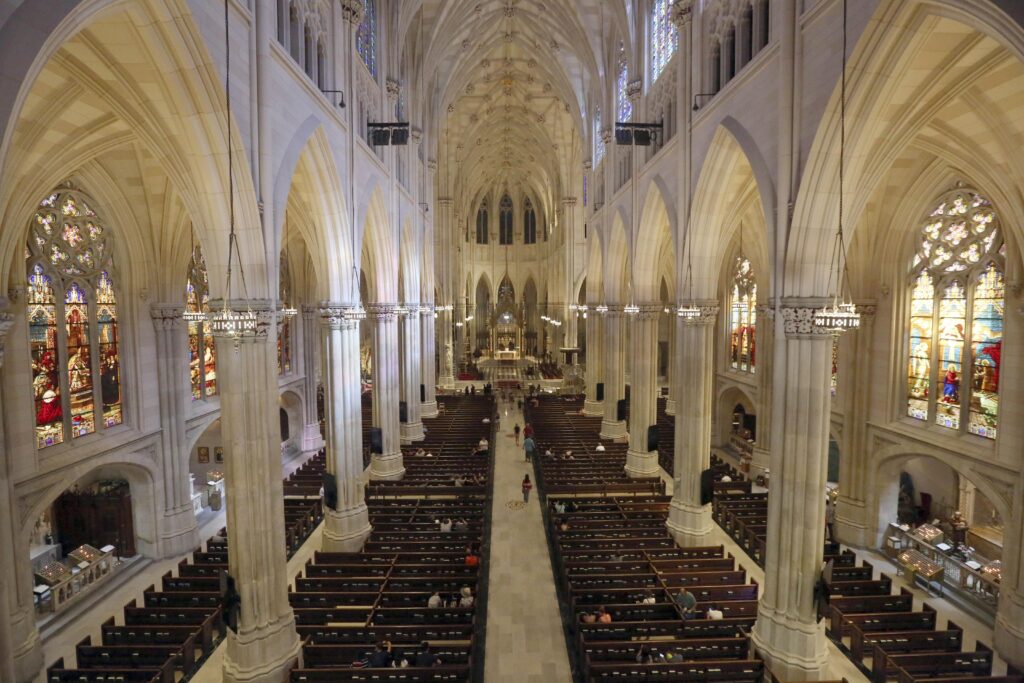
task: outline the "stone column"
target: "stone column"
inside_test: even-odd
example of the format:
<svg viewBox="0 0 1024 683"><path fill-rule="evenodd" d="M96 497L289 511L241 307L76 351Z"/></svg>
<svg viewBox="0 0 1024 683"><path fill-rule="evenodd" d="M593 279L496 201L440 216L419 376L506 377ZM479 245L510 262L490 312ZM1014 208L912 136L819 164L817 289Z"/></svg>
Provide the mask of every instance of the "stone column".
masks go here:
<svg viewBox="0 0 1024 683"><path fill-rule="evenodd" d="M675 319L676 319L675 312L670 306L669 309L671 318L669 322L668 338L668 366L667 371L668 393L666 399L666 414L672 416L676 415L676 399L678 388L676 380L677 368L677 335Z"/></svg>
<svg viewBox="0 0 1024 683"><path fill-rule="evenodd" d="M813 327L813 307L801 301L781 308L784 338L776 338L785 365L776 369L782 434L776 434L771 454L771 490L768 500L768 511L764 586L753 636L755 644L779 680L813 680L822 672L827 660L824 623L818 623L813 592L821 570L824 540L825 491L831 398L830 389L832 335Z"/></svg>
<svg viewBox="0 0 1024 683"><path fill-rule="evenodd" d="M420 416L421 410L420 392L421 374L420 370L421 348L420 320L418 303L407 304L406 312L398 320L399 358L399 388L400 400L406 403L406 421L400 423L400 435L402 443L410 443L424 439L423 427Z"/></svg>
<svg viewBox="0 0 1024 683"><path fill-rule="evenodd" d="M371 479L401 479L405 472L400 446L398 352L397 305L385 303L374 303L367 306L368 320L372 327L373 360L372 367L373 390L372 394L373 426L382 429L383 454L373 454L370 467Z"/></svg>
<svg viewBox="0 0 1024 683"><path fill-rule="evenodd" d="M7 461L13 454L6 450L6 439L2 432L4 424L0 420L0 492L7 507L0 516L0 601L0 680L22 683L33 681L43 666L43 653L39 633L36 627L32 591L34 584L30 569L28 544L21 531L21 522L15 505L14 486L9 476L10 468ZM0 310L0 371L3 367L6 337L15 320L15 315L8 311ZM0 309L6 308L7 301L0 297ZM18 306L19 312L24 313L24 307Z"/></svg>
<svg viewBox="0 0 1024 683"><path fill-rule="evenodd" d="M600 435L603 439L615 439L624 436L626 432L626 423L617 419L617 402L625 396L625 350L623 341L625 334L625 316L622 305L609 305L604 317L605 336L604 340L605 364L604 380L605 386L604 413Z"/></svg>
<svg viewBox="0 0 1024 683"><path fill-rule="evenodd" d="M304 424L302 438L302 451L306 453L316 451L324 447L324 440L320 430L317 401L318 387L318 368L319 308L312 305L302 305L302 323L300 328L303 370L305 378L304 385ZM356 354L358 358L358 346Z"/></svg>
<svg viewBox="0 0 1024 683"><path fill-rule="evenodd" d="M364 492L362 446L360 355L359 319L363 316L357 307L325 302L318 310L323 336L323 355L328 471L334 475L337 486L337 505L335 510L325 506L325 518L322 549L326 552L358 552L371 531Z"/></svg>
<svg viewBox="0 0 1024 683"><path fill-rule="evenodd" d="M602 332L602 318L592 304L587 312L586 327L586 398L583 410L585 415L592 416L598 416L603 415L604 408L603 401L597 398L597 385L603 381L603 358L604 336Z"/></svg>
<svg viewBox="0 0 1024 683"><path fill-rule="evenodd" d="M150 311L155 331L157 372L160 403L161 444L164 481L164 516L159 525L158 553L165 558L183 554L197 547L199 541L196 520L191 499L192 494L189 473L189 452L185 426L187 407L191 401L189 379L187 341L187 325L183 318L183 305L177 304L152 304Z"/></svg>
<svg viewBox="0 0 1024 683"><path fill-rule="evenodd" d="M223 438L226 445L225 468L229 574L234 578L240 601L237 632L229 629L223 665L223 680L228 683L278 683L286 679L297 658L300 645L288 596L283 491L277 415L278 381L276 366L276 313L268 302L260 301L254 328L232 336L212 323L216 347Z"/></svg>
<svg viewBox="0 0 1024 683"><path fill-rule="evenodd" d="M844 431L847 435L840 456L839 495L837 499L835 529L838 541L858 547L877 547L876 540L879 534L874 521L878 512L868 509L867 500L872 483L873 473L867 470L868 454L868 423L870 407L872 360L871 343L876 306L872 305L857 305L860 316L860 328L845 334L840 338L839 381L836 397L842 399L847 409ZM831 376L831 359L829 370Z"/></svg>
<svg viewBox="0 0 1024 683"><path fill-rule="evenodd" d="M714 350L715 326L719 307L715 301L699 304L700 314L697 318L677 318L675 329L680 350L674 383L686 397L678 403L675 421L674 486L667 527L679 545L704 545L712 527L710 504L701 505L700 478L702 472L710 466L710 456L714 382Z"/></svg>
<svg viewBox="0 0 1024 683"><path fill-rule="evenodd" d="M657 398L659 391L657 372L658 325L663 306L659 304L643 304L638 313L626 316L632 331L631 356L631 379L629 433L629 443L625 471L629 477L653 477L659 475L658 452L648 450L648 428L657 424Z"/></svg>
<svg viewBox="0 0 1024 683"><path fill-rule="evenodd" d="M775 338L774 324L775 310L773 302L756 307L757 323L755 335L755 366L759 383L760 411L757 417L757 438L752 450L749 477L753 479L769 470L770 464L770 451L773 404L771 400L774 370L771 360L774 356Z"/></svg>
<svg viewBox="0 0 1024 683"><path fill-rule="evenodd" d="M1002 560L1003 571L1001 580L994 631L994 643L995 649L1003 659L1018 668L1024 667L1024 501L1024 471L1018 474L1015 489L1003 489L1012 503L1012 515L1004 530L1004 556Z"/></svg>
<svg viewBox="0 0 1024 683"><path fill-rule="evenodd" d="M421 341L420 345L421 369L421 382L424 387L424 400L421 405L421 417L435 417L439 414L436 398L436 324L434 306L427 306L420 310L420 325Z"/></svg>
<svg viewBox="0 0 1024 683"><path fill-rule="evenodd" d="M439 317L437 321L437 328L439 332L440 360L441 365L439 383L443 387L451 388L455 386L454 365L454 347L455 341L452 334L453 318L453 311L439 311Z"/></svg>

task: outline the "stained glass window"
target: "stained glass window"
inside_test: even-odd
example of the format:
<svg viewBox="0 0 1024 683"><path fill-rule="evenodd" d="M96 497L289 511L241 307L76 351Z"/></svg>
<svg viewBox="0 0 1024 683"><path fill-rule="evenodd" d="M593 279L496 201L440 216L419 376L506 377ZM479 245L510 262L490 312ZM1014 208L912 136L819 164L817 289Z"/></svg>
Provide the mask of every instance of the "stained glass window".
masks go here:
<svg viewBox="0 0 1024 683"><path fill-rule="evenodd" d="M839 342L838 336L833 337L831 355L831 379L830 388L832 397L836 396L838 387Z"/></svg>
<svg viewBox="0 0 1024 683"><path fill-rule="evenodd" d="M620 43L617 82L617 106L618 122L626 122L630 120L632 113L632 104L629 99L628 94L628 66L626 58L624 43Z"/></svg>
<svg viewBox="0 0 1024 683"><path fill-rule="evenodd" d="M376 0L364 0L364 14L356 32L356 40L357 50L365 65L373 76L377 78L377 38L378 32Z"/></svg>
<svg viewBox="0 0 1024 683"><path fill-rule="evenodd" d="M484 200L479 207L476 220L476 244L488 244L488 209L486 200Z"/></svg>
<svg viewBox="0 0 1024 683"><path fill-rule="evenodd" d="M528 244L532 244L536 243L537 236L536 221L536 214L529 197L524 202L524 243Z"/></svg>
<svg viewBox="0 0 1024 683"><path fill-rule="evenodd" d="M189 357L191 388L193 400L215 395L217 391L216 358L216 349L212 335L205 322L189 322ZM186 311L196 313L209 313L209 292L207 272L201 248L196 244L191 257L186 284Z"/></svg>
<svg viewBox="0 0 1024 683"><path fill-rule="evenodd" d="M735 259L730 306L730 360L732 368L751 373L755 371L757 285L750 261L741 254Z"/></svg>
<svg viewBox="0 0 1024 683"><path fill-rule="evenodd" d="M940 426L994 439L997 433L999 375L1004 307L1003 245L997 217L989 201L975 191L959 187L945 194L924 220L911 268L910 317L908 340L908 416L924 421L931 419ZM969 418L962 420L965 409Z"/></svg>
<svg viewBox="0 0 1024 683"><path fill-rule="evenodd" d="M499 235L499 243L502 245L511 245L513 242L513 204L511 199L508 195L504 195L500 201L499 210L500 212L499 225L500 230Z"/></svg>
<svg viewBox="0 0 1024 683"><path fill-rule="evenodd" d="M36 447L41 448L63 443L67 435L76 438L97 432L98 412L102 427L112 427L123 423L120 366L120 349L115 290L111 273L111 253L103 220L92 208L93 202L75 189L63 188L42 199L31 222L26 252L28 272L27 312L35 409Z"/></svg>
<svg viewBox="0 0 1024 683"><path fill-rule="evenodd" d="M656 81L670 61L678 46L679 40L678 30L671 20L672 0L654 0L651 15L651 28L650 35L652 82Z"/></svg>
<svg viewBox="0 0 1024 683"><path fill-rule="evenodd" d="M291 372L292 366L292 329L291 318L287 316L279 316L279 323L277 347L278 374L287 374ZM291 282L286 253L282 255L280 261L279 286L279 301L283 307L287 308L291 306Z"/></svg>

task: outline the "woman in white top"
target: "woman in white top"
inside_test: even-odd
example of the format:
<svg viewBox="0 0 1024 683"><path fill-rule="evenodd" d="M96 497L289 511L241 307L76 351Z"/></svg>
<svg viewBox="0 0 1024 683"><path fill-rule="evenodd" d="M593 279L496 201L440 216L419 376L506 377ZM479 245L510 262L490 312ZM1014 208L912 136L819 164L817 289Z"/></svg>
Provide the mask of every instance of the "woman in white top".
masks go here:
<svg viewBox="0 0 1024 683"><path fill-rule="evenodd" d="M461 590L461 597L459 603L459 607L472 607L474 604L474 598L471 590L469 586L464 586Z"/></svg>
<svg viewBox="0 0 1024 683"><path fill-rule="evenodd" d="M706 611L706 618L709 620L721 620L724 618L724 614L721 609L720 610L716 604L712 604Z"/></svg>

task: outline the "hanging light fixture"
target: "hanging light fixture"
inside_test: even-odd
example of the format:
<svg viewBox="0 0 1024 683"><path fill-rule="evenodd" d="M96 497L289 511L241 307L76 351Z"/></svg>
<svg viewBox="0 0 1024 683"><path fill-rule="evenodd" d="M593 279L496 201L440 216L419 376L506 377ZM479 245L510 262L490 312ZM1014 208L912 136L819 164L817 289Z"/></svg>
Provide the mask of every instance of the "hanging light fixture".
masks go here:
<svg viewBox="0 0 1024 683"><path fill-rule="evenodd" d="M604 314L608 312L608 306L604 304L597 304L599 305L595 306L595 311L600 314Z"/></svg>
<svg viewBox="0 0 1024 683"><path fill-rule="evenodd" d="M839 188L838 215L838 224L830 266L828 291L832 301L813 313L813 323L817 328L837 334L859 328L860 317L852 300L844 295L844 284L848 293L850 287L843 227L845 138L847 39L847 0L843 0L843 27L840 117ZM833 278L836 290L832 291Z"/></svg>
<svg viewBox="0 0 1024 683"><path fill-rule="evenodd" d="M243 337L256 335L259 326L257 316L249 304L243 266L240 258L237 254L234 207L233 158L233 148L231 142L232 121L231 114L231 95L230 86L231 78L230 57L229 2L225 0L224 9L226 56L226 108L228 169L229 229L229 240L225 292L222 308L209 315L209 323L212 334L235 339L236 349L239 340ZM245 311L234 311L230 306L233 255L238 261L238 267L242 281L243 297L246 304Z"/></svg>

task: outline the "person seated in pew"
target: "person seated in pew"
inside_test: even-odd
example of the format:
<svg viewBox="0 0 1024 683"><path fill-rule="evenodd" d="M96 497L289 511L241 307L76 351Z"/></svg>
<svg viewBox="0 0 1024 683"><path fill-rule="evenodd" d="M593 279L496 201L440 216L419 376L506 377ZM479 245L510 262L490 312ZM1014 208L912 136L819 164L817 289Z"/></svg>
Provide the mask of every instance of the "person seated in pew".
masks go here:
<svg viewBox="0 0 1024 683"><path fill-rule="evenodd" d="M468 530L468 522L464 519L460 518L454 522L453 526L453 530L457 532L464 532Z"/></svg>
<svg viewBox="0 0 1024 683"><path fill-rule="evenodd" d="M469 586L463 586L460 592L459 606L465 608L474 607L475 599Z"/></svg>
<svg viewBox="0 0 1024 683"><path fill-rule="evenodd" d="M462 487L465 483L464 477L460 474L454 477L453 481L453 485L457 487Z"/></svg>
<svg viewBox="0 0 1024 683"><path fill-rule="evenodd" d="M645 589L643 596L639 603L640 604L647 605L656 604L656 599L653 593L650 589Z"/></svg>
<svg viewBox="0 0 1024 683"><path fill-rule="evenodd" d="M646 645L641 645L641 646L636 655L636 662L642 664L665 663L666 661L665 655L652 650Z"/></svg>
<svg viewBox="0 0 1024 683"><path fill-rule="evenodd" d="M426 455L426 451L421 447L416 450L415 455L417 457L422 457Z"/></svg>
<svg viewBox="0 0 1024 683"><path fill-rule="evenodd" d="M580 615L580 619L582 623L587 624L593 624L597 622L597 614L590 612L582 612Z"/></svg>
<svg viewBox="0 0 1024 683"><path fill-rule="evenodd" d="M555 454L552 450L550 446L549 446L545 449L544 456L544 457L552 459L555 459Z"/></svg>
<svg viewBox="0 0 1024 683"><path fill-rule="evenodd" d="M712 603L707 609L705 615L708 620L721 620L724 618L724 614L722 610L718 607L716 603Z"/></svg>
<svg viewBox="0 0 1024 683"><path fill-rule="evenodd" d="M415 655L412 664L416 667L431 667L442 665L442 660L431 652L429 641L423 641Z"/></svg>
<svg viewBox="0 0 1024 683"><path fill-rule="evenodd" d="M568 520L562 519L558 525L560 531L564 532L569 530L570 526Z"/></svg>
<svg viewBox="0 0 1024 683"><path fill-rule="evenodd" d="M484 454L488 452L489 448L489 441L485 438L481 438L477 445L476 453L480 454Z"/></svg>
<svg viewBox="0 0 1024 683"><path fill-rule="evenodd" d="M439 522L439 530L442 532L447 533L452 531L452 522L450 518L445 518Z"/></svg>
<svg viewBox="0 0 1024 683"><path fill-rule="evenodd" d="M695 596L687 590L685 586L680 588L679 592L675 595L675 601L678 606L683 612L684 619L691 619L695 617L695 613L697 601Z"/></svg>
<svg viewBox="0 0 1024 683"><path fill-rule="evenodd" d="M435 609L442 607L442 600L439 594L436 590L430 597L427 604L428 608Z"/></svg>
<svg viewBox="0 0 1024 683"><path fill-rule="evenodd" d="M377 642L374 652L367 658L368 666L374 668L383 668L390 667L394 664L393 647L390 641Z"/></svg>
<svg viewBox="0 0 1024 683"><path fill-rule="evenodd" d="M465 564L467 566L479 566L480 561L478 548L471 545L466 547Z"/></svg>
<svg viewBox="0 0 1024 683"><path fill-rule="evenodd" d="M562 501L556 500L553 505L554 509L557 514L564 514L566 510L565 504Z"/></svg>
<svg viewBox="0 0 1024 683"><path fill-rule="evenodd" d="M727 473L725 476L724 474L720 480L721 483L730 483L732 482L732 478Z"/></svg>
<svg viewBox="0 0 1024 683"><path fill-rule="evenodd" d="M596 453L597 452L605 452L606 448L601 444L599 442L595 448Z"/></svg>
<svg viewBox="0 0 1024 683"><path fill-rule="evenodd" d="M604 606L600 606L598 610L597 615L597 622L605 624L612 623L612 615L606 610Z"/></svg>

